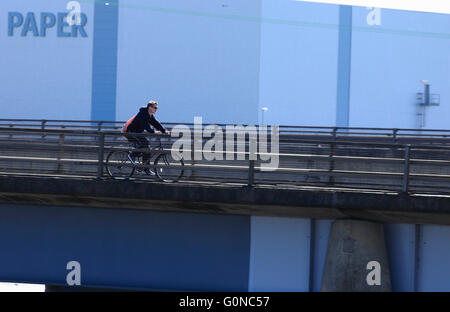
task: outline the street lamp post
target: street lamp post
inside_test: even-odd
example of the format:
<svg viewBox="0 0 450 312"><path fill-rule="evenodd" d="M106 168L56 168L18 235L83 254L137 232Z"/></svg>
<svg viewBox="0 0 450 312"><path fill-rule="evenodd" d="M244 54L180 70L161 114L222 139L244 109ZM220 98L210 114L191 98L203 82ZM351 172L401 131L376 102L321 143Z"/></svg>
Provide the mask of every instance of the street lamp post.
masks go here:
<svg viewBox="0 0 450 312"><path fill-rule="evenodd" d="M261 108L262 112L262 125L264 125L264 115L267 110L268 112L268 108L267 107L263 107Z"/></svg>

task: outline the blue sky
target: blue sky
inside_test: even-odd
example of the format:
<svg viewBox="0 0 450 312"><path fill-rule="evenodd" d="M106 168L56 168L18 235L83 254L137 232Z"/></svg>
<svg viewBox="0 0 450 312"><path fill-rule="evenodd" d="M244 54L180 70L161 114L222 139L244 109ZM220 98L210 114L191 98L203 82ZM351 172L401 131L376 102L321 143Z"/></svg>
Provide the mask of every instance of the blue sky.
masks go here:
<svg viewBox="0 0 450 312"><path fill-rule="evenodd" d="M450 1L446 0L407 0L409 1L401 0L321 0L319 1L309 0L306 2L318 2L325 3L342 4L360 6L373 7L393 9L398 9L416 11L430 12L443 13L450 14ZM303 0L290 0L293 1L305 1Z"/></svg>

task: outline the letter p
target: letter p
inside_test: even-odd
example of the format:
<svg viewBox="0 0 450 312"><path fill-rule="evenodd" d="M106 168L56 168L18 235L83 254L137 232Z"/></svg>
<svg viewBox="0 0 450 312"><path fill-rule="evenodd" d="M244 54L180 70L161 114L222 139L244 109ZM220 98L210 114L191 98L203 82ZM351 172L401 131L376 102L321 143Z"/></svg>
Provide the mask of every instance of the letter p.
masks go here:
<svg viewBox="0 0 450 312"><path fill-rule="evenodd" d="M56 22L56 18L54 14L43 12L45 13L41 13L41 20L40 35L41 37L45 37L47 28L50 28L54 26Z"/></svg>
<svg viewBox="0 0 450 312"><path fill-rule="evenodd" d="M21 13L17 12L9 12L8 15L8 36L13 36L14 34L14 28L20 27L23 23L23 17Z"/></svg>

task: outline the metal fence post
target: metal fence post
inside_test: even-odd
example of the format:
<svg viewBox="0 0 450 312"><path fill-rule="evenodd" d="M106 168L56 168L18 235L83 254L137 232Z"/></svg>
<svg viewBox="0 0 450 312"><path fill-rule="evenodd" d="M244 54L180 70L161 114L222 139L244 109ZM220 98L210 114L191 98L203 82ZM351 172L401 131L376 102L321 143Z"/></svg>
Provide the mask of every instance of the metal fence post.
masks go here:
<svg viewBox="0 0 450 312"><path fill-rule="evenodd" d="M43 132L45 131L45 127L47 120L42 120L41 123L41 129ZM44 132L41 137L43 140L46 136Z"/></svg>
<svg viewBox="0 0 450 312"><path fill-rule="evenodd" d="M64 133L59 135L58 147L57 164L57 172L60 173L61 173L62 167L61 158L62 160L63 152L63 148L65 137Z"/></svg>
<svg viewBox="0 0 450 312"><path fill-rule="evenodd" d="M403 180L402 191L403 193L407 193L409 188L409 181L410 161L410 145L406 145L408 146L405 146L405 150L404 169L404 173Z"/></svg>
<svg viewBox="0 0 450 312"><path fill-rule="evenodd" d="M103 131L98 133L99 137L99 141L98 139L99 144L98 157L98 165L97 178L100 179L102 178L103 174L103 167L104 149L104 135Z"/></svg>
<svg viewBox="0 0 450 312"><path fill-rule="evenodd" d="M190 179L194 181L196 180L197 176L197 170L195 169L196 164L197 164L195 156L195 151L196 143L195 137L194 137L191 142L192 142L191 147L191 165L192 167Z"/></svg>
<svg viewBox="0 0 450 312"><path fill-rule="evenodd" d="M330 158L329 167L329 171L331 174L334 170L335 166L334 158L335 154L335 143L333 142L334 143L330 143L330 152L329 156ZM333 141L336 141L337 137L336 138L338 128L334 126L332 134L333 136ZM330 185L334 185L335 181L334 176L330 175L328 180L328 184Z"/></svg>
<svg viewBox="0 0 450 312"><path fill-rule="evenodd" d="M399 129L393 129L393 142L396 143L397 143L397 136Z"/></svg>
<svg viewBox="0 0 450 312"><path fill-rule="evenodd" d="M248 186L251 187L254 185L254 174L255 160L249 160L249 167L248 182Z"/></svg>
<svg viewBox="0 0 450 312"><path fill-rule="evenodd" d="M13 134L11 133L10 132L9 139L12 139L13 138ZM9 127L10 128L12 129L14 126L13 124L10 124Z"/></svg>
<svg viewBox="0 0 450 312"><path fill-rule="evenodd" d="M334 127L332 132L332 136L333 140L336 140L336 137L338 128L336 127Z"/></svg>

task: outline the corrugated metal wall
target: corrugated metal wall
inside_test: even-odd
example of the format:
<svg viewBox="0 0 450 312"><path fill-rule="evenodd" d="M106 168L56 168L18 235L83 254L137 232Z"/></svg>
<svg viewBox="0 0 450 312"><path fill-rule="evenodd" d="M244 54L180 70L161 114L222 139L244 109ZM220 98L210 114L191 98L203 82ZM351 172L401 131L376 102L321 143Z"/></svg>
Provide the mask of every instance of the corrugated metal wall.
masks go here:
<svg viewBox="0 0 450 312"><path fill-rule="evenodd" d="M0 262L0 281L66 285L67 262L78 261L81 267L81 285L91 287L114 287L136 289L204 290L225 291L319 291L321 283L329 234L332 220L316 220L293 218L195 214L134 210L14 205L0 204L0 244L2 251ZM450 253L447 247L450 243L450 226L391 224L385 226L385 234L389 257L392 286L394 291L450 291Z"/></svg>

